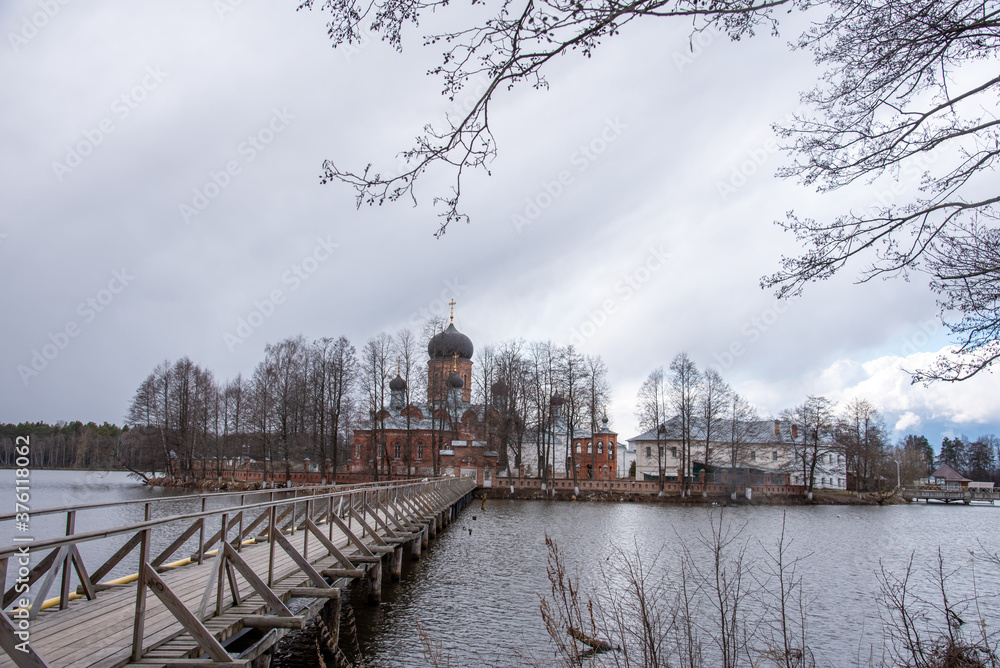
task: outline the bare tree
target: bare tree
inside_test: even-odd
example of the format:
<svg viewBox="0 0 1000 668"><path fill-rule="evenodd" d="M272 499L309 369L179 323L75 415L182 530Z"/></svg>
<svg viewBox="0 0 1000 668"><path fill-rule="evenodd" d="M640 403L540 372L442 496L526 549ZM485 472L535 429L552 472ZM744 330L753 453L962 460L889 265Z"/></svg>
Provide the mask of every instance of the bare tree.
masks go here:
<svg viewBox="0 0 1000 668"><path fill-rule="evenodd" d="M306 344L302 335L265 346L265 355L275 377L274 395L275 401L274 405L279 451L284 462L286 486L291 480L291 462L294 445L300 432L300 420L303 409L302 400L305 387L306 370L308 362Z"/></svg>
<svg viewBox="0 0 1000 668"><path fill-rule="evenodd" d="M854 398L845 405L835 427L835 436L838 452L843 452L848 470L853 472L855 490L859 495L864 492L881 492L885 486L885 471L888 461L888 435L884 420L876 407L865 399Z"/></svg>
<svg viewBox="0 0 1000 668"><path fill-rule="evenodd" d="M522 463L522 450L526 429L525 417L528 412L528 402L531 377L527 363L522 354L524 342L519 339L500 343L496 353L497 381L493 395L493 430L499 449L499 466L511 475L512 471L519 471Z"/></svg>
<svg viewBox="0 0 1000 668"><path fill-rule="evenodd" d="M791 213L782 225L809 247L801 256L783 259L783 270L762 281L784 295L799 293L806 282L829 278L851 260L862 257L869 263L859 280L918 272L929 274L932 289L940 295L941 315L961 343L957 352L914 374L914 380L964 380L993 364L1000 354L1000 322L995 307L999 267L997 209L1000 196L988 185L1000 154L996 140L999 121L994 112L1000 76L975 66L978 60L995 58L1000 46L1000 8L977 0L855 3L850 0L823 0L828 16L801 36L797 47L813 51L818 62L827 68L818 86L802 98L811 111L800 114L783 132L798 160L779 173L830 192L856 181L871 181L882 174L923 176L920 194L895 202L894 191L866 210L854 210L827 222L800 218Z"/></svg>
<svg viewBox="0 0 1000 668"><path fill-rule="evenodd" d="M573 441L580 422L585 417L586 403L588 396L588 370L583 355L577 351L572 344L564 348L559 349L557 359L557 376L562 393L563 403L562 410L565 423L565 454L567 466L571 471L574 485L574 494L579 495L579 481L582 456L582 452L576 452L583 447L574 447Z"/></svg>
<svg viewBox="0 0 1000 668"><path fill-rule="evenodd" d="M668 407L668 390L663 367L656 367L648 376L640 387L637 398L636 418L641 429L648 431L653 430L657 433L657 464L659 487L659 495L663 497L665 472L663 439L665 435L665 424Z"/></svg>
<svg viewBox="0 0 1000 668"><path fill-rule="evenodd" d="M341 170L331 159L324 162L320 179L323 184L337 179L355 188L358 206L408 198L415 200L415 185L427 169L439 162L450 167L455 174L451 192L435 196L434 203L443 205L438 236L453 222L469 220L459 207L465 168L484 169L496 154L496 144L489 123L490 102L496 93L525 83L539 90L548 86L542 70L555 57L573 52L589 57L601 42L616 35L624 25L640 17L674 17L694 24L697 31L716 25L736 39L750 34L762 23L773 29L772 9L791 0L717 0L706 5L694 0L647 0L623 5L602 0L581 1L568 4L555 0L533 0L517 6L502 2L495 16L478 25L424 37L424 44L448 44L442 64L430 71L443 79L444 93L451 101L461 94L470 96L469 104L455 117L447 116L444 127L427 126L414 147L402 152L403 160L398 172L371 169L371 165L360 171ZM386 0L337 2L324 0L321 7L332 14L327 31L335 46L360 41L365 22L370 30L380 34L396 48L401 50L403 29L408 22L417 24L423 14L444 10L448 0L404 0L402 4ZM315 0L302 0L299 8L312 8ZM481 81L482 85L470 94L467 90Z"/></svg>
<svg viewBox="0 0 1000 668"><path fill-rule="evenodd" d="M726 455L730 468L729 487L730 497L735 501L737 497L736 485L740 469L746 465L749 447L759 439L759 416L752 404L736 392L731 392L728 398L726 414L729 429L725 435L727 447ZM742 477L746 480L745 472Z"/></svg>
<svg viewBox="0 0 1000 668"><path fill-rule="evenodd" d="M341 335L329 350L327 393L326 404L330 419L330 450L332 459L331 474L331 482L335 482L340 458L340 443L351 444L348 431L351 400L356 385L358 374L358 362L355 349L348 339Z"/></svg>
<svg viewBox="0 0 1000 668"><path fill-rule="evenodd" d="M589 429L592 436L599 431L599 424L606 415L606 407L611 399L611 389L608 379L608 367L599 355L586 355L585 360L587 381L587 393L584 410L589 423ZM591 448L590 469L596 474L596 449Z"/></svg>
<svg viewBox="0 0 1000 668"><path fill-rule="evenodd" d="M367 402L371 432L372 473L375 480L379 480L379 466L382 466L382 477L386 479L391 478L391 460L389 456L386 438L385 422L386 412L385 407L391 368L392 340L388 334L380 333L367 341L361 356L361 372L362 384Z"/></svg>
<svg viewBox="0 0 1000 668"><path fill-rule="evenodd" d="M713 457L718 458L718 453L713 453L713 443L719 440L724 427L722 423L729 407L729 398L732 393L730 386L724 381L718 371L713 368L709 368L701 374L696 411L697 415L697 422L703 432L703 441L704 467L702 489L702 496L707 496L708 471L713 461Z"/></svg>
<svg viewBox="0 0 1000 668"><path fill-rule="evenodd" d="M678 421L681 443L681 465L678 474L682 496L690 496L690 478L692 467L692 445L698 401L698 394L701 375L696 366L686 353L681 352L670 363L668 374L668 389L669 404Z"/></svg>
<svg viewBox="0 0 1000 668"><path fill-rule="evenodd" d="M407 409L411 404L411 393L416 380L418 366L417 359L418 342L415 334L409 328L398 331L393 342L393 350L397 357L397 372L405 382L406 386L403 395L403 405L405 417L405 441L403 445L403 456L405 463L408 477L413 475L413 441L411 412Z"/></svg>
<svg viewBox="0 0 1000 668"><path fill-rule="evenodd" d="M794 452L793 460L801 466L803 480L806 486L806 495L810 500L813 498L816 468L824 455L836 452L837 448L833 436L835 424L834 403L822 396L809 396L804 403L784 412L785 418L800 426L801 443L793 443Z"/></svg>
<svg viewBox="0 0 1000 668"><path fill-rule="evenodd" d="M256 434L257 440L255 449L258 453L262 462L263 476L263 486L268 487L269 479L273 476L272 445L271 435L274 419L275 391L277 383L277 376L272 360L265 358L255 368L250 383L250 411L252 426Z"/></svg>

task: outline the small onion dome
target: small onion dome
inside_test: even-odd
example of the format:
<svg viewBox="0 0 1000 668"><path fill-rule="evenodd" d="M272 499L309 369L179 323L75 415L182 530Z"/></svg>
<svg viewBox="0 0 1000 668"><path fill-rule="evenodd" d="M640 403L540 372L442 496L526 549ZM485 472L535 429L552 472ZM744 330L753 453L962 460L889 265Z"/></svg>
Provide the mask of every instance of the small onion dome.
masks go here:
<svg viewBox="0 0 1000 668"><path fill-rule="evenodd" d="M605 428L607 428L609 421L609 420L606 414L605 414L602 419L602 423Z"/></svg>
<svg viewBox="0 0 1000 668"><path fill-rule="evenodd" d="M550 400L550 406L559 406L564 405L565 401L557 391L555 394L553 394Z"/></svg>
<svg viewBox="0 0 1000 668"><path fill-rule="evenodd" d="M391 391L405 391L407 388L407 383L397 372L397 376L390 381L389 386Z"/></svg>
<svg viewBox="0 0 1000 668"><path fill-rule="evenodd" d="M456 355L463 360L471 360L474 351L474 347L469 337L458 331L452 322L448 328L432 337L428 344L428 354L431 359L452 359Z"/></svg>
<svg viewBox="0 0 1000 668"><path fill-rule="evenodd" d="M450 388L458 389L462 389L464 386L464 380L457 372L453 372L447 379L447 383Z"/></svg>
<svg viewBox="0 0 1000 668"><path fill-rule="evenodd" d="M507 395L509 391L509 386L501 380L499 380L493 384L491 388L491 391L493 395L498 397Z"/></svg>

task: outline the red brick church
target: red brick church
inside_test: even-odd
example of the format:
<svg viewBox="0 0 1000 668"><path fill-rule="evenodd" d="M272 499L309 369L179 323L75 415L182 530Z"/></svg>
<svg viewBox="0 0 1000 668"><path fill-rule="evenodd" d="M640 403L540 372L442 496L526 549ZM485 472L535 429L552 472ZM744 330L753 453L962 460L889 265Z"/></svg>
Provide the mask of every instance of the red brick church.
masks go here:
<svg viewBox="0 0 1000 668"><path fill-rule="evenodd" d="M398 373L389 383L390 403L374 416L374 428L355 430L350 459L344 464L348 473L380 479L436 475L475 476L479 485L490 488L499 470L506 469L498 444L495 426L501 423L506 387L502 382L495 383L492 389L493 401L490 407L471 403L472 358L474 350L471 340L454 327L453 316L448 328L434 336L428 344L428 374L427 403L406 403L407 383Z"/></svg>

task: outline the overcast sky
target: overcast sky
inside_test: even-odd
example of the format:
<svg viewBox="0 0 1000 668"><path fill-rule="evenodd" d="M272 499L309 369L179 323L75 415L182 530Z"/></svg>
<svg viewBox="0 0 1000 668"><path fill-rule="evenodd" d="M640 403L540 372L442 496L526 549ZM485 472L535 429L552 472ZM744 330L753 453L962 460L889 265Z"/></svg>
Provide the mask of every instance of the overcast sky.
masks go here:
<svg viewBox="0 0 1000 668"><path fill-rule="evenodd" d="M785 24L782 35L735 43L707 34L691 45L684 25L650 22L630 26L587 59L572 54L553 63L549 90L515 89L496 98L491 120L500 151L489 172L471 175L462 192L472 224L452 226L441 240L433 197L448 185L446 173L432 173L417 190L419 201L357 210L349 186L319 184L320 163L329 157L343 167L391 169L421 127L463 107L440 96L441 83L425 72L440 61L440 50L419 46L431 23L407 33L402 55L376 39L351 50L331 49L321 12L295 12L295 3L231 0L132 3L7 1L2 3L0 205L0 306L4 319L0 357L0 422L74 420L121 423L135 389L157 363L186 355L222 380L254 369L267 343L301 333L310 338L345 335L360 349L370 335L418 327L426 314L444 315L446 300L456 299L456 325L479 346L519 337L570 343L607 361L614 394L610 418L623 437L634 436L636 390L650 370L686 350L701 368L714 364L765 413L775 414L817 393L841 402L859 395L881 407L895 436L924 432L937 447L943 434L1000 433L999 380L990 374L956 386L913 387L904 371L927 363L949 343L924 279L854 285L858 264L786 306L758 286L797 247L773 222L790 209L815 218L874 203L887 184L864 184L827 196L772 176L783 161L769 123L786 119L817 75L810 56L786 48L803 24ZM460 23L473 15L457 5L435 19Z"/></svg>

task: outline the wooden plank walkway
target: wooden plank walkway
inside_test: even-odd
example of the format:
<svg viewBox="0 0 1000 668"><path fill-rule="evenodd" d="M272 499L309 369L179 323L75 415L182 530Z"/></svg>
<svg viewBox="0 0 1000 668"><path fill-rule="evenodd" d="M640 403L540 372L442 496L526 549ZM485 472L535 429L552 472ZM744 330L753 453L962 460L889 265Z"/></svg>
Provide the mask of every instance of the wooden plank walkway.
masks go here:
<svg viewBox="0 0 1000 668"><path fill-rule="evenodd" d="M70 602L67 608L42 611L30 624L30 647L52 668L117 668L123 666L160 666L197 665L190 660L208 656L202 645L183 627L174 613L150 590L146 591L143 631L143 657L138 663L131 662L134 625L136 621L137 583L133 583L99 591L95 600L80 599ZM368 577L378 577L381 587L381 556L403 549L413 541L427 541L424 531L432 535L447 522L454 506L470 494L475 484L468 483L445 490L429 488L427 492L382 503L358 503L353 499L343 506L343 520L338 513L332 527L328 517L319 517L314 529L331 539L335 550L329 550L314 533L306 529L306 519L297 520L297 529L283 534L292 548L317 570L343 569L344 574L356 576L369 569L380 569ZM162 570L158 575L187 611L197 617L208 587L210 591L202 621L209 632L223 644L244 628L247 616L265 614L272 608L237 568L232 570L241 601L235 606L228 577L222 574L223 586L219 587L219 554L201 563ZM282 601L290 600L292 588L317 587L317 583L277 541L243 545L238 555L266 584L270 567L274 576L270 589ZM307 601L306 615L320 609L327 599L306 597L297 595ZM17 664L6 653L0 652L0 667L33 665L20 660ZM347 582L346 578L327 576L327 587L339 587ZM215 616L218 590L223 591L222 614ZM282 628L270 634L270 646L288 630ZM340 524L351 523L352 538ZM255 534L268 531L265 526L256 528ZM253 651L243 657L253 659ZM392 556L400 561L401 553ZM342 562L345 555L351 564Z"/></svg>

